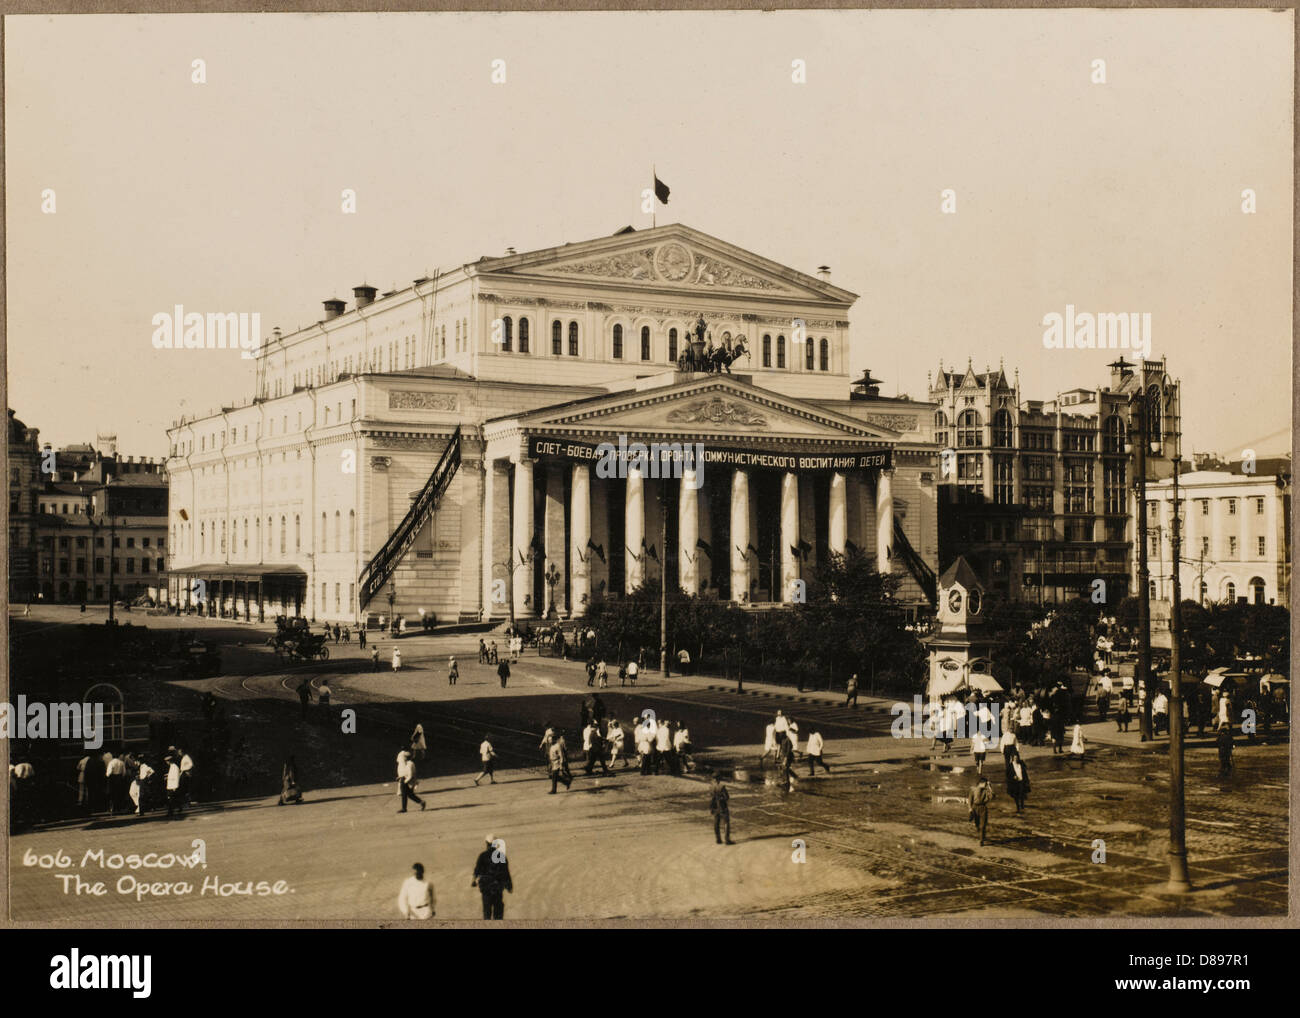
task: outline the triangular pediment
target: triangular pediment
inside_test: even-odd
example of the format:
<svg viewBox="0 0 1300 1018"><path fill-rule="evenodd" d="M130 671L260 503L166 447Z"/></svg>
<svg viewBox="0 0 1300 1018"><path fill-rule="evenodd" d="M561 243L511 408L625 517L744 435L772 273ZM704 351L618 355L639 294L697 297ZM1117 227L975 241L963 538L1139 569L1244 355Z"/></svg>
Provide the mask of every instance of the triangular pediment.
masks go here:
<svg viewBox="0 0 1300 1018"><path fill-rule="evenodd" d="M900 433L830 412L807 403L724 375L690 379L659 387L621 392L560 406L540 409L516 419L520 427L534 433L566 434L577 437L594 435L707 436L735 440L757 439L817 443L844 443L887 446L898 440Z"/></svg>
<svg viewBox="0 0 1300 1018"><path fill-rule="evenodd" d="M609 237L501 258L481 260L473 266L477 274L499 281L513 277L524 279L570 280L576 283L603 283L698 294L734 294L851 305L858 295L685 226L676 224L651 230L624 232Z"/></svg>

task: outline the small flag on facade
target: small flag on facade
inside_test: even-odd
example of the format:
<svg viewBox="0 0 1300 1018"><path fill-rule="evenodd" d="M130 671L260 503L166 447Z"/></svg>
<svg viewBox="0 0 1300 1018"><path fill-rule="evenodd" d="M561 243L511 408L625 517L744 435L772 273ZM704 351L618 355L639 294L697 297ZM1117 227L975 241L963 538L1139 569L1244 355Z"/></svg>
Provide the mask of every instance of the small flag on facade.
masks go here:
<svg viewBox="0 0 1300 1018"><path fill-rule="evenodd" d="M696 548L697 550L701 550L712 559L713 553L710 544L701 539L697 539Z"/></svg>
<svg viewBox="0 0 1300 1018"><path fill-rule="evenodd" d="M658 201L666 205L669 200L670 188L659 179L656 174L654 177L654 185L655 195Z"/></svg>

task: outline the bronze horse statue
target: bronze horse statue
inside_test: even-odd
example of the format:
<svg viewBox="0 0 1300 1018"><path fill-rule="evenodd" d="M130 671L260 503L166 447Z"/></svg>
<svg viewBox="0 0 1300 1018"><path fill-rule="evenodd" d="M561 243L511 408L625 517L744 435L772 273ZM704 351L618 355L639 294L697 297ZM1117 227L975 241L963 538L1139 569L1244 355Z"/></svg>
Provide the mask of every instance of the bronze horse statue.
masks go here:
<svg viewBox="0 0 1300 1018"><path fill-rule="evenodd" d="M710 346L697 357L691 343L686 345L678 359L678 369L684 372L730 373L730 365L743 356L748 357L749 353L743 337L739 337L729 346Z"/></svg>

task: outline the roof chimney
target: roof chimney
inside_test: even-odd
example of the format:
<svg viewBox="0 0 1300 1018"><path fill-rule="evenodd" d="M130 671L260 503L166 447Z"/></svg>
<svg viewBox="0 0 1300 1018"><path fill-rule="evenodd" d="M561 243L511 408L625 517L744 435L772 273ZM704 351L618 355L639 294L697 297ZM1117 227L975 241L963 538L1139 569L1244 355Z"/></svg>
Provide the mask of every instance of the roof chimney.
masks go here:
<svg viewBox="0 0 1300 1018"><path fill-rule="evenodd" d="M817 267L817 277L823 281L829 282L831 277L831 271L829 266L825 265L822 265Z"/></svg>
<svg viewBox="0 0 1300 1018"><path fill-rule="evenodd" d="M345 301L337 298L332 298L323 302L324 307L326 312L325 317L326 321L336 318L343 314L346 306Z"/></svg>
<svg viewBox="0 0 1300 1018"><path fill-rule="evenodd" d="M281 329L278 325L273 328L273 337L276 341L280 341L282 337Z"/></svg>
<svg viewBox="0 0 1300 1018"><path fill-rule="evenodd" d="M506 248L506 256L515 256L517 252L513 246L511 246Z"/></svg>
<svg viewBox="0 0 1300 1018"><path fill-rule="evenodd" d="M355 305L358 309L373 303L377 292L377 288L364 284L353 288L355 300Z"/></svg>

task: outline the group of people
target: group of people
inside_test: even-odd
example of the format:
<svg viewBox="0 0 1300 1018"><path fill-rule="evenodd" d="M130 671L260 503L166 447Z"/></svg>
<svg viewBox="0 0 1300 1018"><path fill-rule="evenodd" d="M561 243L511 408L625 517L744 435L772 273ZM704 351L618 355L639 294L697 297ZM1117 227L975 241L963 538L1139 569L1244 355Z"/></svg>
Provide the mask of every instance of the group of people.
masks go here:
<svg viewBox="0 0 1300 1018"><path fill-rule="evenodd" d="M504 894L514 890L503 840L489 834L485 838L486 848L477 857L470 886L479 889L482 902L483 918L487 920L500 920L504 918ZM436 894L432 882L426 879L423 863L415 862L412 867L412 875L403 884L398 897L398 911L406 920L427 920L436 917Z"/></svg>
<svg viewBox="0 0 1300 1018"><path fill-rule="evenodd" d="M800 733L797 721L778 710L773 721L766 725L763 750L760 760L760 768L765 767L770 757L776 763L777 782L786 791L793 791L796 786L794 768L800 753L799 743ZM829 774L830 766L824 761L825 741L819 730L815 726L811 731L804 751L809 767L809 777L815 777L818 765Z"/></svg>
<svg viewBox="0 0 1300 1018"><path fill-rule="evenodd" d="M588 659L586 665L587 683L588 687L607 688L609 684L608 666L605 660L593 657ZM624 664L619 664L618 675L620 687L635 686L639 676L640 666L636 660L632 660Z"/></svg>
<svg viewBox="0 0 1300 1018"><path fill-rule="evenodd" d="M83 756L76 765L78 808L84 812L89 812L98 805L113 815L130 812L140 816L147 814L157 803L165 801L168 818L183 815L184 804L191 799L195 764L190 754L177 746L169 746L159 767L155 767L144 754L138 755L129 752L118 754L108 750L97 756Z"/></svg>

